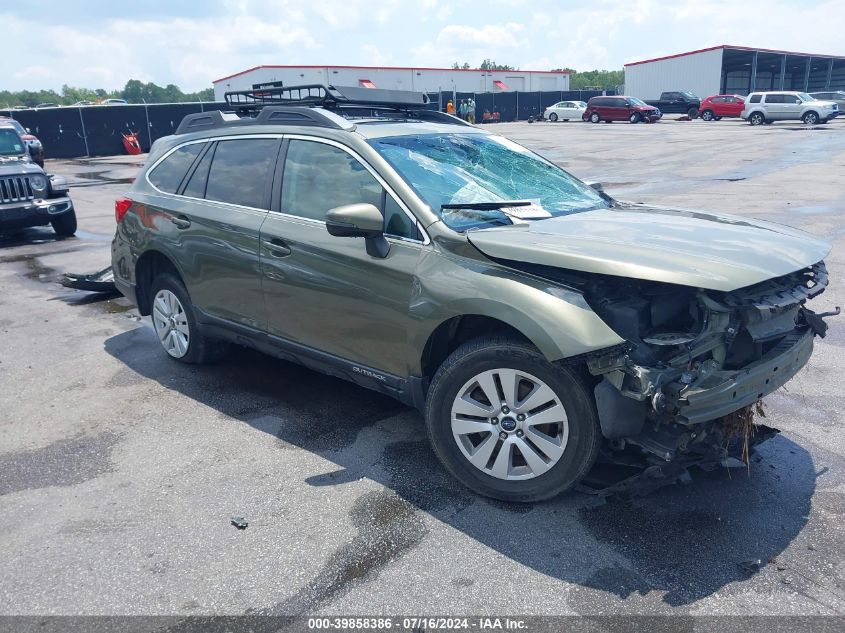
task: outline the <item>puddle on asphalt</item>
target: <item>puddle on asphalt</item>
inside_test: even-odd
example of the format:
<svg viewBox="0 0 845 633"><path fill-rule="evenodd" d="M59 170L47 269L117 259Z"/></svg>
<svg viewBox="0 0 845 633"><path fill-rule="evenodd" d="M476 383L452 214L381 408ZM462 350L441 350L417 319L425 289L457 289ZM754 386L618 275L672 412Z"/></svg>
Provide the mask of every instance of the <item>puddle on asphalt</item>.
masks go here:
<svg viewBox="0 0 845 633"><path fill-rule="evenodd" d="M31 255L23 255L0 257L0 263L22 263L28 270L23 274L26 278L44 283L58 281L60 273L55 269L45 265L39 260L37 256ZM64 253L73 252L80 249L69 249L57 252Z"/></svg>
<svg viewBox="0 0 845 633"><path fill-rule="evenodd" d="M75 234L76 238L95 241L110 242L113 238L113 234L105 234L95 233L87 231L81 230L77 230Z"/></svg>

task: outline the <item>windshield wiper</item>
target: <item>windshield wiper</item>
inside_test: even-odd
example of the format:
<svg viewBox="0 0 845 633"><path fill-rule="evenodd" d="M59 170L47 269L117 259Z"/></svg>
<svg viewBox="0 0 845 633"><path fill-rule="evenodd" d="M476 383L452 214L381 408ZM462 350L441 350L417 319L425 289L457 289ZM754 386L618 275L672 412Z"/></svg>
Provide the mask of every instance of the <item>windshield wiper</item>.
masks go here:
<svg viewBox="0 0 845 633"><path fill-rule="evenodd" d="M441 205L441 209L457 209L480 210L496 210L509 207L515 207L530 206L533 202L524 200L504 200L502 201L467 203L451 203Z"/></svg>

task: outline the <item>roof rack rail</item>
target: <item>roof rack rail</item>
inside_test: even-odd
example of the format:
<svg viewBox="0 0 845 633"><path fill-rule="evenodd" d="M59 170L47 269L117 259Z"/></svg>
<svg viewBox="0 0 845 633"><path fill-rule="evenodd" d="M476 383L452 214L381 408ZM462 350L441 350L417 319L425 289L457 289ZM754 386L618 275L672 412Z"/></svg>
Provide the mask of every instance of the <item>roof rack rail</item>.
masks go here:
<svg viewBox="0 0 845 633"><path fill-rule="evenodd" d="M190 114L184 117L176 131L177 135L206 129L252 125L291 125L325 127L350 131L356 128L356 121L360 119L385 120L417 120L464 126L470 125L461 119L439 111L425 93L352 87L340 87L313 84L287 87L260 87L249 90L225 92L226 103L233 111L226 112L214 111Z"/></svg>
<svg viewBox="0 0 845 633"><path fill-rule="evenodd" d="M354 107L380 108L402 110L431 109L427 94L409 91L376 89L356 87L338 87L320 84L307 85L282 87L264 87L238 91L227 91L224 96L226 103L238 112L246 113L257 110L269 105L276 105L321 107L332 110Z"/></svg>

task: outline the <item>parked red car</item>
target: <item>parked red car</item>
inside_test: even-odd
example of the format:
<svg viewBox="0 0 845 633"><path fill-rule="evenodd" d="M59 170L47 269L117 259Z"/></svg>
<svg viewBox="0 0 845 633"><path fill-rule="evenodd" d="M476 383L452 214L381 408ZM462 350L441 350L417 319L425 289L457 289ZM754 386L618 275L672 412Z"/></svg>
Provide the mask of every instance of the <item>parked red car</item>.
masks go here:
<svg viewBox="0 0 845 633"><path fill-rule="evenodd" d="M583 114L582 119L593 123L619 121L627 121L631 123L648 122L657 122L662 116L660 110L635 97L623 96L597 96L591 98L587 104L587 108Z"/></svg>
<svg viewBox="0 0 845 633"><path fill-rule="evenodd" d="M714 95L708 97L702 101L699 110L699 115L704 121L719 120L723 117L740 117L743 110L745 102L743 97L739 95Z"/></svg>

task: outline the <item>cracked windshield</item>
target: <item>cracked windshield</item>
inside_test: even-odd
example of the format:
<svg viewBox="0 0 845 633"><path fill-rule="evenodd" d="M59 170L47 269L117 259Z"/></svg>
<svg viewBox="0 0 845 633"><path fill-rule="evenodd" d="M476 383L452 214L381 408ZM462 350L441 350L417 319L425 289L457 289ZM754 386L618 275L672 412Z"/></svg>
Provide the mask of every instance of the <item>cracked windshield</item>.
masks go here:
<svg viewBox="0 0 845 633"><path fill-rule="evenodd" d="M412 135L374 139L369 141L399 172L450 228L462 232L469 229L520 223L527 220L540 219L608 206L606 202L589 187L520 145L501 137L471 134L439 134L435 135ZM505 207L501 209L441 208L459 204L476 205L483 203L515 200L530 201L530 205Z"/></svg>

